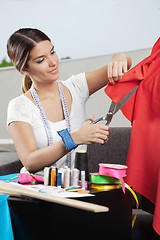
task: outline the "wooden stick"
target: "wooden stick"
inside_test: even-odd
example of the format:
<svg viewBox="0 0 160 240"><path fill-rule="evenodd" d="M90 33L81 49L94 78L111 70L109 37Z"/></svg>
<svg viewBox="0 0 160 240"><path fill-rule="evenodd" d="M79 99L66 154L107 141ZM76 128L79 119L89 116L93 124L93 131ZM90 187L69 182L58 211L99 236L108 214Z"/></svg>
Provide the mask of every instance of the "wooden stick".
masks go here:
<svg viewBox="0 0 160 240"><path fill-rule="evenodd" d="M71 207L80 209L97 213L104 212L108 212L109 210L109 208L101 205L90 203L89 203L82 201L71 199L61 197L53 196L44 193L36 192L35 191L25 188L23 188L20 186L4 182L5 181L0 181L0 190L2 194L2 192L5 194L10 193L10 195L16 196L18 195L22 197L29 197L42 200L51 202L64 205Z"/></svg>

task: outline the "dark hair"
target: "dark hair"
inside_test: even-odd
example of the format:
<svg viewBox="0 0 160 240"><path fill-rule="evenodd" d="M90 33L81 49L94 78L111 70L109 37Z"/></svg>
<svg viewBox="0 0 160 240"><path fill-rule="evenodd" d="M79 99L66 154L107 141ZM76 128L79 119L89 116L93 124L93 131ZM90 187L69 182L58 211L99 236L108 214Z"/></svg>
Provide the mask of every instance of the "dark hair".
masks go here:
<svg viewBox="0 0 160 240"><path fill-rule="evenodd" d="M30 53L33 48L37 43L42 41L47 40L51 41L48 36L41 31L37 29L27 28L22 28L12 34L7 43L7 52L9 57L16 68L19 72L22 72L23 69L28 67L28 62ZM32 82L31 78L27 75L25 75L24 78L21 89L22 93L24 93L29 90L32 84Z"/></svg>

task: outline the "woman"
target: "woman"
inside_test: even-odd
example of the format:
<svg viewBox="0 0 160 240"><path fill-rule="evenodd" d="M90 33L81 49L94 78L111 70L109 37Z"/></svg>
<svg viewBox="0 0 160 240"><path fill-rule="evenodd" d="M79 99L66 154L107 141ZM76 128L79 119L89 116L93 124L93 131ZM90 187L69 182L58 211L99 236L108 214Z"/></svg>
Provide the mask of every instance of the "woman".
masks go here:
<svg viewBox="0 0 160 240"><path fill-rule="evenodd" d="M84 106L89 96L106 85L109 81L113 84L125 74L131 65L131 58L124 54L116 54L110 64L92 72L83 73L73 76L67 80L62 82L58 82L59 76L59 62L58 57L50 40L44 33L36 29L25 28L17 31L9 38L7 45L7 51L11 60L19 72L24 75L24 80L22 88L22 95L14 99L9 103L7 121L11 135L13 139L17 152L22 163L29 172L35 172L41 170L46 166L50 166L56 163L58 167L66 165L66 160L69 167L73 167L75 150L67 150L66 146L69 142L65 140L66 134L70 138L71 144L71 148L80 147L86 144L97 143L103 143L108 138L109 130L108 126L98 124L92 125L90 120L86 121ZM67 128L69 132L65 132L65 136L62 136L60 131Z"/></svg>

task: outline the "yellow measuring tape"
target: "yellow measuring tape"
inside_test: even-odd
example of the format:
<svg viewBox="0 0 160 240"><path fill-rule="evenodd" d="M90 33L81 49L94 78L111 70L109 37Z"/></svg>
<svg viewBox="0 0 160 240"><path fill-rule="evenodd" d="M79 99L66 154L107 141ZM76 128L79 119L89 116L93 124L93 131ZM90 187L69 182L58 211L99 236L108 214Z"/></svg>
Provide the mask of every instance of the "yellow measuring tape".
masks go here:
<svg viewBox="0 0 160 240"><path fill-rule="evenodd" d="M91 189L95 189L101 191L106 191L114 189L118 189L122 187L123 186L119 184L115 185L105 185L90 183L90 187ZM139 204L138 199L135 193L129 185L125 183L125 187L130 191L134 198L136 202L136 207L137 211L132 221L132 228L133 228L135 223L139 207Z"/></svg>

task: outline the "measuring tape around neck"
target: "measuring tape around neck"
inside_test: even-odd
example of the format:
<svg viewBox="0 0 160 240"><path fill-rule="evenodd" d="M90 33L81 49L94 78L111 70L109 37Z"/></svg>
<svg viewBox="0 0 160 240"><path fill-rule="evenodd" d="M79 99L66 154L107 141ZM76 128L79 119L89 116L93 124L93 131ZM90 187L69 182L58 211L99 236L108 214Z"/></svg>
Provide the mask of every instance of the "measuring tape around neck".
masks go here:
<svg viewBox="0 0 160 240"><path fill-rule="evenodd" d="M46 133L48 140L48 144L49 146L53 144L53 138L51 129L44 110L42 106L37 93L32 83L31 89L31 93L35 103L38 108L40 112L41 118L43 122ZM59 91L62 104L62 106L65 118L66 123L69 133L71 133L71 129L69 115L65 98L63 91L59 82L58 80L57 82ZM66 158L67 165L70 169L71 167L71 153L70 151L67 155L67 160Z"/></svg>

